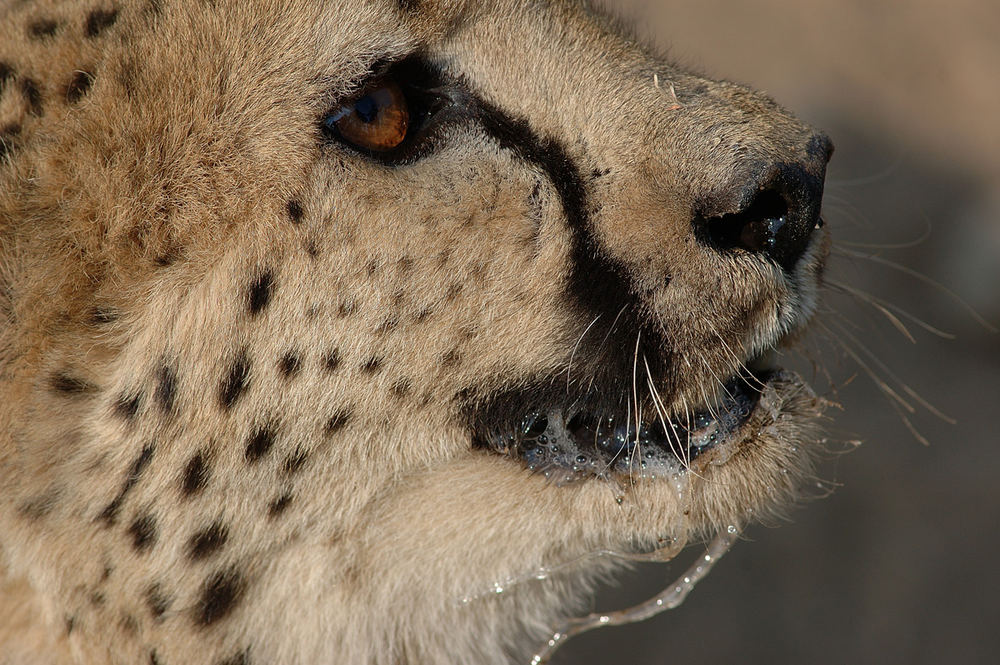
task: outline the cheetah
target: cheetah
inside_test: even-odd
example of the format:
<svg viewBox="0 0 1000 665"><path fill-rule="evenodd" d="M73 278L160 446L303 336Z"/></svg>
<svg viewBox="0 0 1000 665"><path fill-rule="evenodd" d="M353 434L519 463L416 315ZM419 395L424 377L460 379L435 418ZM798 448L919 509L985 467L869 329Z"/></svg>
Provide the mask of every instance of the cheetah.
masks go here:
<svg viewBox="0 0 1000 665"><path fill-rule="evenodd" d="M822 402L797 375L774 365L773 350L795 343L815 312L830 238L819 213L831 142L759 92L677 69L597 7L570 0L3 0L0 17L0 663L173 665L523 663L562 621L581 612L596 580L622 564L594 552L653 552L741 526L793 502L819 448Z"/></svg>

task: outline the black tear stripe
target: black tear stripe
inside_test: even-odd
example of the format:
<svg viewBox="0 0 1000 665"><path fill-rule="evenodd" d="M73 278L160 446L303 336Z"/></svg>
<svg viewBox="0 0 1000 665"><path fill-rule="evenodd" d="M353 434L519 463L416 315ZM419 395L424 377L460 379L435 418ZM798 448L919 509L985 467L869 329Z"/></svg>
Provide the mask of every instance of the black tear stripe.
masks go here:
<svg viewBox="0 0 1000 665"><path fill-rule="evenodd" d="M656 331L648 331L635 307L621 308L636 301L625 267L606 254L594 236L590 224L590 207L587 188L580 169L560 142L553 138L539 136L524 119L514 118L485 100L474 98L474 118L500 146L543 170L559 197L572 237L572 263L568 291L587 322L601 315L590 334L601 340L608 332L617 317L619 330L643 330L643 337L655 345Z"/></svg>
<svg viewBox="0 0 1000 665"><path fill-rule="evenodd" d="M527 120L507 113L497 106L470 92L466 101L471 118L505 149L542 170L559 197L572 240L571 270L566 290L585 325L594 323L581 343L584 348L593 344L595 363L589 371L601 373L595 379L606 388L615 391L624 376L631 376L634 344L600 344L617 331L628 331L630 337L640 330L642 348L656 350L647 355L650 371L661 376L669 363L662 351L668 347L659 326L648 320L625 266L608 254L593 234L590 218L592 207L582 169L576 164L565 147L557 139L537 134Z"/></svg>
<svg viewBox="0 0 1000 665"><path fill-rule="evenodd" d="M659 326L652 321L641 304L640 292L633 283L627 267L610 255L594 236L590 218L593 209L584 173L591 173L574 162L565 146L555 137L541 135L533 129L528 119L516 116L478 94L471 82L442 71L419 53L379 70L389 70L414 98L416 119L412 137L392 153L363 153L372 159L391 166L409 164L429 155L446 142L449 128L464 125L478 127L507 151L542 171L558 195L571 236L571 266L566 292L580 314L581 329L595 322L581 344L599 346L604 356L589 369L602 373L594 379L617 381L624 375L631 376L634 344L600 343L615 331L629 331L629 337L641 330L642 347L656 351L647 355L651 371L660 374L668 362L662 350L668 347Z"/></svg>

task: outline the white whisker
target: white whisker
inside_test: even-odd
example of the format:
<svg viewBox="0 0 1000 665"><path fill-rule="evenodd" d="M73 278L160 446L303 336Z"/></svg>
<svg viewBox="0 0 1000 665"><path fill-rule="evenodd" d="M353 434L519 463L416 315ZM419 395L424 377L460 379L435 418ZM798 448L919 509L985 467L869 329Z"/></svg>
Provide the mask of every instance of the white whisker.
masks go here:
<svg viewBox="0 0 1000 665"><path fill-rule="evenodd" d="M900 272L926 284L952 298L954 302L962 308L978 323L989 332L996 333L1000 330L981 316L975 308L955 292L941 283L931 278L903 265L874 254L866 254L841 248L834 248L834 252L844 256L867 260Z"/></svg>
<svg viewBox="0 0 1000 665"><path fill-rule="evenodd" d="M601 318L602 314L598 314L585 329L579 337L574 347L569 360L566 372L566 390L568 395L570 390L571 380L571 371L573 362L577 351L585 336L597 322Z"/></svg>

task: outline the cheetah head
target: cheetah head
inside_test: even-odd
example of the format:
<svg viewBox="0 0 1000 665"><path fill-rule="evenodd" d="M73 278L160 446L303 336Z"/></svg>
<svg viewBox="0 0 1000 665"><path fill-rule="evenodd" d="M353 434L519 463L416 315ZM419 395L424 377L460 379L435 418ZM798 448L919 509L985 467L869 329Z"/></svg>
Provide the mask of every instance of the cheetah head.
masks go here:
<svg viewBox="0 0 1000 665"><path fill-rule="evenodd" d="M592 578L613 563L581 558L596 550L636 551L710 534L787 505L810 470L822 404L797 376L772 364L772 352L792 342L813 316L828 240L819 209L831 143L759 92L682 71L652 53L601 12L567 1L161 2L15 4L0 12L0 306L5 317L0 344L0 547L12 578L26 578L59 639L92 663L495 663L526 655L555 620L574 614ZM521 580L504 594L476 595L501 580Z"/></svg>

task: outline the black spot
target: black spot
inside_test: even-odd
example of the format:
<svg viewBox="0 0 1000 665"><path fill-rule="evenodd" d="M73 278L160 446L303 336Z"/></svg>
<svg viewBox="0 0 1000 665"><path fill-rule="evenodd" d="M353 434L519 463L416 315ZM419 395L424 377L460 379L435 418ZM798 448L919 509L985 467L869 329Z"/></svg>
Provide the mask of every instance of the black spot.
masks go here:
<svg viewBox="0 0 1000 665"><path fill-rule="evenodd" d="M365 269L366 273L369 277L373 276L379 269L381 264L378 259L371 259L366 265Z"/></svg>
<svg viewBox="0 0 1000 665"><path fill-rule="evenodd" d="M59 28L59 22L49 19L39 19L32 22L28 25L28 34L31 39L45 39L53 36Z"/></svg>
<svg viewBox="0 0 1000 665"><path fill-rule="evenodd" d="M248 292L248 308L251 315L254 316L260 313L269 303L271 299L274 284L273 275L270 271L264 271L250 286Z"/></svg>
<svg viewBox="0 0 1000 665"><path fill-rule="evenodd" d="M403 13L415 13L420 10L421 0L397 0L398 6Z"/></svg>
<svg viewBox="0 0 1000 665"><path fill-rule="evenodd" d="M301 360L295 352L289 351L279 360L279 369L282 375L286 378L291 378L299 373L301 366Z"/></svg>
<svg viewBox="0 0 1000 665"><path fill-rule="evenodd" d="M300 203L296 200L288 200L286 208L289 216L292 222L297 224L301 222L303 215L303 209Z"/></svg>
<svg viewBox="0 0 1000 665"><path fill-rule="evenodd" d="M241 352L234 361L220 387L220 403L225 410L231 409L236 402L249 386L249 364L245 353Z"/></svg>
<svg viewBox="0 0 1000 665"><path fill-rule="evenodd" d="M75 628L76 624L76 617L67 615L64 618L66 633L68 635L72 634Z"/></svg>
<svg viewBox="0 0 1000 665"><path fill-rule="evenodd" d="M430 308L425 307L415 313L413 317L413 321L418 324L426 321L429 317L432 312Z"/></svg>
<svg viewBox="0 0 1000 665"><path fill-rule="evenodd" d="M133 546L139 553L147 551L155 544L157 536L157 527L155 519L151 516L147 514L136 518L128 528L128 532L132 538Z"/></svg>
<svg viewBox="0 0 1000 665"><path fill-rule="evenodd" d="M118 312L111 309L103 308L94 308L91 314L91 322L97 325L103 325L111 323L117 320L119 316Z"/></svg>
<svg viewBox="0 0 1000 665"><path fill-rule="evenodd" d="M404 378L397 381L390 387L390 393L395 397L400 398L405 396L412 392L412 382L408 379Z"/></svg>
<svg viewBox="0 0 1000 665"><path fill-rule="evenodd" d="M374 335L381 336L386 335L390 333L398 327L399 321L398 317L394 316L389 316L377 325L374 331Z"/></svg>
<svg viewBox="0 0 1000 665"><path fill-rule="evenodd" d="M149 656L149 665L163 665L157 654L156 650L151 650Z"/></svg>
<svg viewBox="0 0 1000 665"><path fill-rule="evenodd" d="M244 650L218 663L218 665L250 665L248 650Z"/></svg>
<svg viewBox="0 0 1000 665"><path fill-rule="evenodd" d="M110 525L114 523L121 506L125 498L137 482L143 472L150 462L154 453L154 449L152 445L147 445L141 452L128 471L122 487L118 494L103 510L99 516L99 519Z"/></svg>
<svg viewBox="0 0 1000 665"><path fill-rule="evenodd" d="M2 95L6 87L7 83L15 77L15 72L12 66L5 62L0 61L0 95Z"/></svg>
<svg viewBox="0 0 1000 665"><path fill-rule="evenodd" d="M338 349L333 349L323 356L323 366L326 371L333 372L337 370L341 363L340 355Z"/></svg>
<svg viewBox="0 0 1000 665"><path fill-rule="evenodd" d="M308 454L302 450L297 450L294 454L285 459L284 468L285 473L290 475L299 471L304 465L308 458Z"/></svg>
<svg viewBox="0 0 1000 665"><path fill-rule="evenodd" d="M163 8L163 0L148 0L144 9L144 13L153 18L158 18L162 14Z"/></svg>
<svg viewBox="0 0 1000 665"><path fill-rule="evenodd" d="M333 414L326 422L324 426L324 433L329 436L334 434L344 428L350 420L352 415L351 411L343 409Z"/></svg>
<svg viewBox="0 0 1000 665"><path fill-rule="evenodd" d="M397 273L402 276L411 273L416 261L411 256L403 256L396 262Z"/></svg>
<svg viewBox="0 0 1000 665"><path fill-rule="evenodd" d="M188 549L189 557L194 560L201 560L207 558L216 552L224 546L228 538L228 529L221 523L215 522L192 536L188 544Z"/></svg>
<svg viewBox="0 0 1000 665"><path fill-rule="evenodd" d="M205 581L198 603L194 611L194 620L196 624L206 627L222 619L231 613L241 598L245 590L246 583L241 574L234 569L226 569L215 573Z"/></svg>
<svg viewBox="0 0 1000 665"><path fill-rule="evenodd" d="M28 78L23 78L20 83L22 92L28 102L29 112L32 115L38 117L42 116L44 111L42 104L42 97L39 85L34 79Z"/></svg>
<svg viewBox="0 0 1000 665"><path fill-rule="evenodd" d="M438 268L444 267L450 259L452 255L452 250L449 248L445 248L447 249L442 250L436 255L435 262Z"/></svg>
<svg viewBox="0 0 1000 665"><path fill-rule="evenodd" d="M464 286L462 283L454 282L449 285L445 298L446 302L451 302L457 299L460 294L462 293Z"/></svg>
<svg viewBox="0 0 1000 665"><path fill-rule="evenodd" d="M134 636L138 633L139 625L135 617L128 614L123 614L120 621L120 624L123 630L127 633Z"/></svg>
<svg viewBox="0 0 1000 665"><path fill-rule="evenodd" d="M151 614L155 620L160 620L168 610L171 604L171 600L163 591L159 583L150 586L146 591L145 598Z"/></svg>
<svg viewBox="0 0 1000 665"><path fill-rule="evenodd" d="M14 138L20 133L21 127L17 124L9 124L0 128L0 161L7 155L13 152L15 145ZM1 84L3 79L0 79Z"/></svg>
<svg viewBox="0 0 1000 665"><path fill-rule="evenodd" d="M67 102L73 104L77 102L88 93L94 78L92 74L84 71L78 71L74 73L73 77L67 85L65 94Z"/></svg>
<svg viewBox="0 0 1000 665"><path fill-rule="evenodd" d="M90 603L95 607L102 607L106 602L106 598L103 592L96 591L90 594L89 599Z"/></svg>
<svg viewBox="0 0 1000 665"><path fill-rule="evenodd" d="M358 311L358 306L356 302L352 301L345 301L340 303L338 310L338 315L340 318L344 318L354 314Z"/></svg>
<svg viewBox="0 0 1000 665"><path fill-rule="evenodd" d="M159 267L168 267L177 261L180 257L180 252L176 250L172 250L158 256L154 259L154 263Z"/></svg>
<svg viewBox="0 0 1000 665"><path fill-rule="evenodd" d="M122 393L117 398L112 408L114 413L118 416L129 422L133 421L136 417L141 407L142 397L139 393L132 394Z"/></svg>
<svg viewBox="0 0 1000 665"><path fill-rule="evenodd" d="M276 517L282 514L288 507L294 498L291 494L286 493L275 499L268 505L268 513L271 518Z"/></svg>
<svg viewBox="0 0 1000 665"><path fill-rule="evenodd" d="M87 38L92 38L97 37L104 31L113 25L117 20L119 12L115 9L108 10L100 9L96 9L91 11L87 18L84 31Z"/></svg>
<svg viewBox="0 0 1000 665"><path fill-rule="evenodd" d="M208 466L202 453L198 452L191 458L186 466L182 479L181 488L184 495L189 497L201 491L206 486L209 472Z"/></svg>
<svg viewBox="0 0 1000 665"><path fill-rule="evenodd" d="M39 520L50 514L58 500L58 492L51 491L30 498L22 502L18 507L18 513L25 518L32 520Z"/></svg>
<svg viewBox="0 0 1000 665"><path fill-rule="evenodd" d="M167 365L163 365L157 372L157 386L154 395L154 400L159 406L162 412L169 415L175 413L177 386L177 378L175 370L171 367Z"/></svg>
<svg viewBox="0 0 1000 665"><path fill-rule="evenodd" d="M306 242L305 249L309 257L313 259L317 258L319 255L319 247L314 239L310 239Z"/></svg>
<svg viewBox="0 0 1000 665"><path fill-rule="evenodd" d="M443 355L440 359L440 363L442 367L452 367L461 363L462 355L461 351L457 348L453 348Z"/></svg>
<svg viewBox="0 0 1000 665"><path fill-rule="evenodd" d="M57 392L68 396L84 394L92 392L96 390L96 386L85 379L73 376L67 373L59 372L50 377L50 385L53 390Z"/></svg>
<svg viewBox="0 0 1000 665"><path fill-rule="evenodd" d="M361 371L367 374L375 374L380 370L384 361L381 357L377 357L373 356L364 362L360 367Z"/></svg>
<svg viewBox="0 0 1000 665"><path fill-rule="evenodd" d="M475 265L470 272L470 274L477 284L482 285L486 283L486 279L489 266L485 263L480 262Z"/></svg>
<svg viewBox="0 0 1000 665"><path fill-rule="evenodd" d="M138 85L138 74L136 64L128 60L123 60L119 65L115 73L115 78L122 88L124 93L127 98L131 99L135 98Z"/></svg>
<svg viewBox="0 0 1000 665"><path fill-rule="evenodd" d="M108 503L101 512L102 513L96 517L107 524L114 524L114 522L118 517L118 513L121 509L122 503L125 499L124 495L120 494Z"/></svg>
<svg viewBox="0 0 1000 665"><path fill-rule="evenodd" d="M245 458L250 464L255 463L268 453L273 446L275 441L275 435L272 425L268 424L257 428L251 435L247 443L245 450Z"/></svg>

